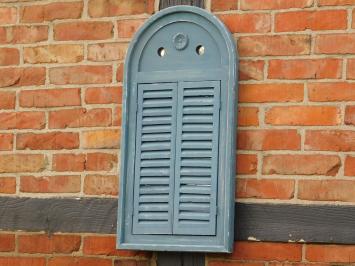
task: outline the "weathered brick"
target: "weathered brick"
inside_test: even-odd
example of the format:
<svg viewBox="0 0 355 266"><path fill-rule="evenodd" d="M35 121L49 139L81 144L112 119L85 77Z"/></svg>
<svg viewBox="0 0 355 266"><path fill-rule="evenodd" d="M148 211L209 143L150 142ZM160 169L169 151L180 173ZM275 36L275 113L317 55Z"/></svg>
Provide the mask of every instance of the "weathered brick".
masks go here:
<svg viewBox="0 0 355 266"><path fill-rule="evenodd" d="M17 149L21 150L25 149L36 150L53 150L70 149L74 149L79 147L79 134L70 132L52 132L48 133L28 133L18 134L17 139Z"/></svg>
<svg viewBox="0 0 355 266"><path fill-rule="evenodd" d="M320 54L354 54L355 52L355 45L353 45L355 42L355 34L328 34L324 35L320 35L316 36L315 43L315 53Z"/></svg>
<svg viewBox="0 0 355 266"><path fill-rule="evenodd" d="M116 76L117 82L122 82L123 80L124 64L122 63L120 64L118 64Z"/></svg>
<svg viewBox="0 0 355 266"><path fill-rule="evenodd" d="M9 266L14 266L12 265L21 266L46 266L46 258L28 257L0 257L0 265Z"/></svg>
<svg viewBox="0 0 355 266"><path fill-rule="evenodd" d="M56 85L75 84L96 84L111 83L112 79L112 66L91 66L87 65L88 66L82 66L58 67L49 70L49 78L51 83Z"/></svg>
<svg viewBox="0 0 355 266"><path fill-rule="evenodd" d="M109 171L113 169L117 163L118 159L117 160L117 155L105 153L88 153L87 156L86 162L85 164L86 170L91 171Z"/></svg>
<svg viewBox="0 0 355 266"><path fill-rule="evenodd" d="M121 126L122 122L122 106L117 106L115 109L113 119L113 125L116 126Z"/></svg>
<svg viewBox="0 0 355 266"><path fill-rule="evenodd" d="M18 65L19 63L19 50L15 48L0 48L0 66Z"/></svg>
<svg viewBox="0 0 355 266"><path fill-rule="evenodd" d="M270 175L274 174L289 175L320 175L335 176L337 173L341 165L341 162L338 156L326 155L306 155L288 154L286 155L269 155L264 157L263 164L263 168L262 173Z"/></svg>
<svg viewBox="0 0 355 266"><path fill-rule="evenodd" d="M308 29L316 31L321 30L335 30L346 29L347 25L347 10L320 10L318 11L301 11L287 12L279 13L275 15L275 32L296 31L303 31Z"/></svg>
<svg viewBox="0 0 355 266"><path fill-rule="evenodd" d="M258 61L250 60L241 60L239 64L239 79L242 80L263 80L264 78L264 64L265 64L263 60L256 60Z"/></svg>
<svg viewBox="0 0 355 266"><path fill-rule="evenodd" d="M87 109L82 108L78 109L69 109L49 112L49 128L70 128L85 127L106 126L110 126L112 119L111 109L107 108Z"/></svg>
<svg viewBox="0 0 355 266"><path fill-rule="evenodd" d="M260 262L259 263L255 262L248 262L234 261L216 260L209 260L208 262L208 266L264 266L264 263ZM279 266L287 266L283 264L281 265L276 265Z"/></svg>
<svg viewBox="0 0 355 266"><path fill-rule="evenodd" d="M272 107L267 110L265 116L265 123L273 125L291 125L304 126L327 125L337 125L341 123L340 111L337 107L329 106L289 106L281 107Z"/></svg>
<svg viewBox="0 0 355 266"><path fill-rule="evenodd" d="M52 166L52 170L55 171L61 172L68 171L77 172L81 172L85 170L86 157L85 154L55 154L53 155Z"/></svg>
<svg viewBox="0 0 355 266"><path fill-rule="evenodd" d="M327 78L331 79L340 78L342 71L342 59L329 58L327 59L296 59L292 60L274 59L269 61L268 78L273 79L323 79Z"/></svg>
<svg viewBox="0 0 355 266"><path fill-rule="evenodd" d="M343 82L334 82L330 83L308 83L309 96L309 100L319 102L342 101L355 101L355 83Z"/></svg>
<svg viewBox="0 0 355 266"><path fill-rule="evenodd" d="M32 47L24 47L24 59L25 63L35 64L40 63L74 63L82 61L84 56L84 51L82 45L66 45L51 45Z"/></svg>
<svg viewBox="0 0 355 266"><path fill-rule="evenodd" d="M45 81L46 69L42 67L33 68L35 67L21 68L16 68L10 67L12 68L0 68L0 87L12 87L27 86L44 85Z"/></svg>
<svg viewBox="0 0 355 266"><path fill-rule="evenodd" d="M84 186L84 193L90 195L117 195L118 193L118 176L116 175L88 175L85 177Z"/></svg>
<svg viewBox="0 0 355 266"><path fill-rule="evenodd" d="M347 79L355 79L355 59L348 59L347 66ZM354 16L354 20L355 22L355 18ZM354 13L355 15L355 12Z"/></svg>
<svg viewBox="0 0 355 266"><path fill-rule="evenodd" d="M48 38L48 26L41 25L35 26L31 25L33 26L16 26L0 28L0 43L19 44L35 43L43 41L46 41Z"/></svg>
<svg viewBox="0 0 355 266"><path fill-rule="evenodd" d="M211 3L211 10L214 11L220 11L237 10L238 8L238 2L234 0L212 0Z"/></svg>
<svg viewBox="0 0 355 266"><path fill-rule="evenodd" d="M236 172L239 174L256 174L257 170L257 156L253 154L238 154L236 157Z"/></svg>
<svg viewBox="0 0 355 266"><path fill-rule="evenodd" d="M243 36L238 39L238 51L240 56L265 56L288 55L305 55L310 53L311 43L311 35L272 35L274 36L266 35L261 35L259 36Z"/></svg>
<svg viewBox="0 0 355 266"><path fill-rule="evenodd" d="M286 179L238 179L237 184L236 198L248 198L269 199L289 199L293 198L294 194L294 185L295 181Z"/></svg>
<svg viewBox="0 0 355 266"><path fill-rule="evenodd" d="M93 44L88 46L88 59L92 61L111 61L122 60L126 57L125 56L128 46L128 44L124 43L106 43L102 44Z"/></svg>
<svg viewBox="0 0 355 266"><path fill-rule="evenodd" d="M45 113L43 112L7 112L5 113L0 113L0 129L8 130L11 129L43 129L45 125Z"/></svg>
<svg viewBox="0 0 355 266"><path fill-rule="evenodd" d="M305 150L328 151L355 151L355 131L351 130L311 130L306 132L305 145Z"/></svg>
<svg viewBox="0 0 355 266"><path fill-rule="evenodd" d="M301 146L301 137L297 130L243 130L238 131L237 138L237 145L238 149L245 150L299 150Z"/></svg>
<svg viewBox="0 0 355 266"><path fill-rule="evenodd" d="M78 176L45 176L41 177L29 176L21 176L20 185L20 192L41 193L73 193L80 192L81 182L81 178L78 174Z"/></svg>
<svg viewBox="0 0 355 266"><path fill-rule="evenodd" d="M16 7L0 7L0 25L8 24L12 24L16 23L17 17L17 11Z"/></svg>
<svg viewBox="0 0 355 266"><path fill-rule="evenodd" d="M58 24L54 26L54 39L58 41L81 40L101 40L108 39L112 38L113 34L113 24L110 22L98 21L82 22L67 22Z"/></svg>
<svg viewBox="0 0 355 266"><path fill-rule="evenodd" d="M0 236L0 252L10 252L15 250L15 235L13 234L5 234L1 233ZM1 183L1 178L0 181Z"/></svg>
<svg viewBox="0 0 355 266"><path fill-rule="evenodd" d="M89 104L106 104L113 103L118 104L122 102L122 87L103 87L101 88L90 88L86 89L85 94L85 102Z"/></svg>
<svg viewBox="0 0 355 266"><path fill-rule="evenodd" d="M355 262L355 246L337 245L323 245L311 244L306 246L306 259L311 262L326 262L339 263L343 263L347 264Z"/></svg>
<svg viewBox="0 0 355 266"><path fill-rule="evenodd" d="M118 37L121 38L132 38L133 36L137 31L143 24L146 20L147 19L122 19L117 21L117 25Z"/></svg>
<svg viewBox="0 0 355 266"><path fill-rule="evenodd" d="M81 242L81 236L77 235L78 236L70 235L19 235L18 240L19 252L24 253L28 253L32 254L37 253L46 253L44 254L61 253L65 254L67 253L71 253L79 250Z"/></svg>
<svg viewBox="0 0 355 266"><path fill-rule="evenodd" d="M0 109L14 109L15 107L16 96L16 92L10 91L2 91L4 92L0 92Z"/></svg>
<svg viewBox="0 0 355 266"><path fill-rule="evenodd" d="M154 12L154 0L140 1L142 0L89 0L89 15L92 17L105 17L110 16L133 15L138 14L149 13L150 14Z"/></svg>
<svg viewBox="0 0 355 266"><path fill-rule="evenodd" d="M52 3L44 5L37 5L23 6L20 10L20 17L21 22L32 23L37 23L47 21L51 21L59 19L75 19L80 18L82 13L83 7L83 2L66 2Z"/></svg>
<svg viewBox="0 0 355 266"><path fill-rule="evenodd" d="M355 5L355 0L318 0L318 5L321 6L333 6L350 5Z"/></svg>
<svg viewBox="0 0 355 266"><path fill-rule="evenodd" d="M278 0L267 0L263 1L251 0L241 0L241 9L244 10L272 10L279 9L300 8L304 8L313 6L314 0L286 0L282 1Z"/></svg>
<svg viewBox="0 0 355 266"><path fill-rule="evenodd" d="M16 192L16 177L0 177L0 194L15 194ZM1 250L1 234L0 236L0 252Z"/></svg>
<svg viewBox="0 0 355 266"><path fill-rule="evenodd" d="M46 166L46 159L44 155L38 154L6 154L8 155L2 154L4 155L0 155L0 173L8 173L31 172L39 172L43 171Z"/></svg>
<svg viewBox="0 0 355 266"><path fill-rule="evenodd" d="M104 266L112 266L112 259L99 258L95 258L75 257L52 257L48 259L48 266L61 266L65 265L66 266L99 266L97 265Z"/></svg>
<svg viewBox="0 0 355 266"><path fill-rule="evenodd" d="M42 108L53 107L76 106L81 105L80 89L76 88L70 89L53 89L31 90L26 90L20 92L19 102L21 107L37 107Z"/></svg>
<svg viewBox="0 0 355 266"><path fill-rule="evenodd" d="M239 96L238 98L239 102L254 103L280 102L302 102L304 95L304 85L299 83L294 83L290 84L286 83L275 83L271 84L240 84L239 89Z"/></svg>
<svg viewBox="0 0 355 266"><path fill-rule="evenodd" d="M355 155L354 157L350 156L347 156L345 160L345 164L344 171L345 176L355 176Z"/></svg>
<svg viewBox="0 0 355 266"><path fill-rule="evenodd" d="M258 117L259 109L256 107L239 107L238 110L238 125L241 126L257 126L259 125L259 121Z"/></svg>
<svg viewBox="0 0 355 266"><path fill-rule="evenodd" d="M345 110L345 124L348 125L355 125L355 105L351 106L347 106Z"/></svg>
<svg viewBox="0 0 355 266"><path fill-rule="evenodd" d="M336 201L351 202L355 202L355 182L346 180L300 180L298 186L298 198L303 200L320 201Z"/></svg>
<svg viewBox="0 0 355 266"><path fill-rule="evenodd" d="M121 133L120 130L110 130L106 129L104 130L84 131L82 134L82 144L83 148L88 148L86 149L92 148L96 149L105 148L118 148L120 144Z"/></svg>
<svg viewBox="0 0 355 266"><path fill-rule="evenodd" d="M13 134L7 133L0 133L0 151L3 151L12 150L13 146Z"/></svg>
<svg viewBox="0 0 355 266"><path fill-rule="evenodd" d="M271 28L271 18L270 14L262 13L251 13L247 14L227 14L219 15L219 17L229 29L232 33L263 33L270 32Z"/></svg>

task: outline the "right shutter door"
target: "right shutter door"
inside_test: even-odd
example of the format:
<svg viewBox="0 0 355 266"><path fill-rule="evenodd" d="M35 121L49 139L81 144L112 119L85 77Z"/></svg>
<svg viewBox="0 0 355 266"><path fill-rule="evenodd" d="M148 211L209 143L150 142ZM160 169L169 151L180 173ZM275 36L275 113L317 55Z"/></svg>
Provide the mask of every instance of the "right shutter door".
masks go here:
<svg viewBox="0 0 355 266"><path fill-rule="evenodd" d="M179 82L178 89L177 123L176 142L175 176L174 209L174 216L173 233L184 235L216 235L216 205L218 170L219 118L220 102L220 81L204 81L202 82Z"/></svg>

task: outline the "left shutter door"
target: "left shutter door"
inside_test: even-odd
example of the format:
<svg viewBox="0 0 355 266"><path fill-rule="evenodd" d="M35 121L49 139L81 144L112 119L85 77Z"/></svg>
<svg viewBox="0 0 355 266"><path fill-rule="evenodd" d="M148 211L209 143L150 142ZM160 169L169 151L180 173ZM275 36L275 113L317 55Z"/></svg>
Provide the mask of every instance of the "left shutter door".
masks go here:
<svg viewBox="0 0 355 266"><path fill-rule="evenodd" d="M154 84L138 84L138 99L136 127L136 145L134 195L133 226L133 234L172 234L173 199L175 154L176 114L177 94L177 83L158 83Z"/></svg>

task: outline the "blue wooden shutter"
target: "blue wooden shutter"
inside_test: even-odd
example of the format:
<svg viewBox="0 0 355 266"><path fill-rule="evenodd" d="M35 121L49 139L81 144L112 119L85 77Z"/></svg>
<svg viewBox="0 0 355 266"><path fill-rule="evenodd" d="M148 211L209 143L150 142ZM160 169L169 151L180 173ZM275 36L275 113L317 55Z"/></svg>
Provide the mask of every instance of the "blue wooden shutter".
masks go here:
<svg viewBox="0 0 355 266"><path fill-rule="evenodd" d="M177 95L177 83L157 83L155 84L138 84L138 90L136 148L135 173L134 196L133 234L172 234L173 195L174 184L175 148L176 111Z"/></svg>
<svg viewBox="0 0 355 266"><path fill-rule="evenodd" d="M218 170L219 115L220 103L220 81L204 81L202 82L179 82L178 95L178 103L175 168L174 219L173 233L187 235L216 235L216 205Z"/></svg>

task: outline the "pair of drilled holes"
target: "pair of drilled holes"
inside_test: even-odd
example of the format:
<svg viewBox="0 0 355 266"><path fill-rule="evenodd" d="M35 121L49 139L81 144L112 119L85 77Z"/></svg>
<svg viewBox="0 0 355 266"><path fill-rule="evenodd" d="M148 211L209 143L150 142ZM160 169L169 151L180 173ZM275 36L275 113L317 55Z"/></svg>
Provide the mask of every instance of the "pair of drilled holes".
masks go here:
<svg viewBox="0 0 355 266"><path fill-rule="evenodd" d="M196 53L201 56L202 55L205 53L205 47L202 45L198 45L196 48ZM164 57L166 55L166 51L164 47L160 47L157 52L160 57Z"/></svg>

